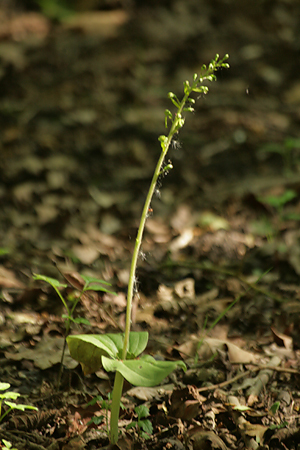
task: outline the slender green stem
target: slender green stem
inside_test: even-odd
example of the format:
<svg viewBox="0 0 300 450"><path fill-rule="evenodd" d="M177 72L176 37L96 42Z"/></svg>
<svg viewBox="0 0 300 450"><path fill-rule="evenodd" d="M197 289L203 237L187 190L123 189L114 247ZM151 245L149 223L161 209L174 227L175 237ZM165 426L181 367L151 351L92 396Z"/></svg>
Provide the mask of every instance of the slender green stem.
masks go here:
<svg viewBox="0 0 300 450"><path fill-rule="evenodd" d="M140 223L136 239L131 265L128 288L127 297L126 320L124 342L122 358L126 360L127 351L128 347L131 323L131 317L133 293L134 289L136 268L146 221L155 189L167 153L174 134L176 133L177 128L181 115L182 110L188 97L187 93L181 102L177 115L179 117L174 120L167 138L165 142L154 172L148 193L145 202L141 217Z"/></svg>
<svg viewBox="0 0 300 450"><path fill-rule="evenodd" d="M123 386L124 380L123 376L118 372L116 372L113 391L112 396L111 413L110 424L110 441L112 445L116 444L118 440L118 424L120 405Z"/></svg>
<svg viewBox="0 0 300 450"><path fill-rule="evenodd" d="M6 410L0 418L0 423L4 418L13 408L10 407L10 408Z"/></svg>
<svg viewBox="0 0 300 450"><path fill-rule="evenodd" d="M69 308L65 300L58 289L55 285L51 284L54 289L61 300L67 311L68 315L70 314L69 312Z"/></svg>
<svg viewBox="0 0 300 450"><path fill-rule="evenodd" d="M71 324L70 317L70 310L65 300L56 286L52 284L53 287L66 309L68 317L65 327L66 331L65 331L63 348L61 356L60 366L58 375L56 383L56 388L59 389L61 381L63 370L63 365L64 357L66 346L66 339L69 334L70 330L70 322Z"/></svg>
<svg viewBox="0 0 300 450"><path fill-rule="evenodd" d="M187 81L185 84L183 100L180 103L174 93L168 96L177 107L177 111L168 135L162 142L162 151L155 169L143 209L136 240L131 265L127 296L126 321L125 326L124 345L123 347L122 358L126 359L128 347L131 322L132 301L135 281L135 277L137 262L142 241L143 234L148 213L154 192L157 181L161 173L162 166L174 135L183 126L184 122L182 118L182 113L186 103L189 99L190 94L194 91L197 92L207 92L208 88L204 87L198 88L198 85L203 83L204 80L213 80L213 72L219 67L225 67L223 61L228 58L228 54L220 61L218 61L219 55L213 60L207 69L204 65L205 73L199 78L195 75L191 87Z"/></svg>
<svg viewBox="0 0 300 450"><path fill-rule="evenodd" d="M57 379L56 385L57 389L59 389L63 372L63 365L66 347L67 345L67 338L69 335L70 331L71 321L69 317L67 320L65 333L63 347L61 357L59 372Z"/></svg>
<svg viewBox="0 0 300 450"><path fill-rule="evenodd" d="M180 130L184 124L184 120L182 117L182 111L193 111L192 107L184 108L187 101L194 102L189 96L193 91L199 93L205 93L209 90L206 86L197 87L206 79L210 81L214 79L213 73L219 67L223 67L228 66L222 63L228 56L218 62L219 57L217 54L215 60L211 62L208 68L203 65L204 75L199 78L195 75L191 87L187 81L184 85L184 95L181 103L173 93L169 93L169 97L173 103L177 108L177 112L173 120L172 114L167 110L167 118L171 118L172 124L168 136L161 136L160 139L162 150L154 172L148 192L143 209L134 248L130 271L128 287L124 341L122 352L122 359L126 360L129 343L130 330L131 326L132 303L134 288L136 281L136 268L146 221L157 182L159 177L166 169L162 168L174 134ZM118 423L120 404L124 379L120 373L116 372L112 398L111 416L110 425L110 440L111 444L116 444L118 439Z"/></svg>
<svg viewBox="0 0 300 450"><path fill-rule="evenodd" d="M57 389L59 389L63 372L63 365L66 347L67 345L67 340L66 340L69 335L71 326L71 318L73 318L73 315L74 311L84 292L84 287L78 298L73 304L72 308L70 309L58 290L56 288L56 291L62 300L67 310L68 316L65 327L65 332L63 348L61 357L60 366L59 372L56 384Z"/></svg>
<svg viewBox="0 0 300 450"><path fill-rule="evenodd" d="M126 359L129 341L131 322L132 301L134 288L136 268L140 249L144 230L147 217L157 181L160 175L163 164L171 142L172 138L175 133L181 116L181 112L187 99L188 95L185 95L181 103L179 110L178 119L175 119L168 135L167 139L162 146L162 151L155 169L143 209L140 223L136 239L132 260L129 279L127 301L126 320L123 351L122 352L122 359ZM124 379L122 375L118 372L116 372L112 397L110 428L110 440L111 444L117 443L118 437L118 423L121 397Z"/></svg>

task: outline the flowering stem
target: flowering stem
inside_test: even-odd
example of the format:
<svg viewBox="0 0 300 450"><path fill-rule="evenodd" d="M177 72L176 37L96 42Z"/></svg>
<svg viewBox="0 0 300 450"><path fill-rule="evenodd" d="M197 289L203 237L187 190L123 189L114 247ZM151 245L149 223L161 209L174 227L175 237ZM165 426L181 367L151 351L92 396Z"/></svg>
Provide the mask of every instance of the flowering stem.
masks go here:
<svg viewBox="0 0 300 450"><path fill-rule="evenodd" d="M211 81L215 79L214 73L219 67L229 68L228 64L223 62L228 58L227 54L221 61L218 54L214 60L212 60L208 67L202 66L202 74L199 78L195 73L191 87L187 80L184 84L184 95L180 103L175 94L171 93L168 96L177 109L174 119L172 113L167 109L165 113L165 123L166 127L169 118L172 124L169 132L167 136L159 136L162 150L155 169L144 205L136 238L132 259L129 278L127 298L126 317L124 340L122 352L122 360L126 359L128 349L131 324L132 303L134 287L136 280L135 274L145 226L156 185L160 175L165 173L172 168L172 164L163 167L168 150L175 134L183 127L184 123L183 112L192 112L193 108L189 105L195 103L195 100L189 97L192 92L206 94L209 89L201 84L206 80ZM110 427L110 439L112 444L116 443L118 439L118 421L121 397L124 378L119 372L116 372L112 398L112 403ZM188 107L185 107L186 103L188 103Z"/></svg>

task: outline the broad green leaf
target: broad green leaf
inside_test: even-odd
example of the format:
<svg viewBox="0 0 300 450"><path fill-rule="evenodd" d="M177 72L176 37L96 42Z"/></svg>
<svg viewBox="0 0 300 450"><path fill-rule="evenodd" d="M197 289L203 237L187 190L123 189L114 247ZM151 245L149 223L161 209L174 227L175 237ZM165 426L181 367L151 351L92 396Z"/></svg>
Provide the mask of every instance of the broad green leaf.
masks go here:
<svg viewBox="0 0 300 450"><path fill-rule="evenodd" d="M56 279L42 275L37 274L33 274L33 279L35 280L39 280L44 281L51 285L51 286L59 288L60 287L66 288L68 286L67 284L63 284L61 283Z"/></svg>
<svg viewBox="0 0 300 450"><path fill-rule="evenodd" d="M99 285L100 284L94 284L94 283L89 285L83 290L88 291L101 291L115 295L117 295L117 293L109 290L108 289L104 287Z"/></svg>
<svg viewBox="0 0 300 450"><path fill-rule="evenodd" d="M67 342L72 358L79 362L82 366L84 373L89 374L98 371L102 367L101 358L104 355L116 358L122 343L122 339L121 335L115 335L115 338L111 338L110 335L72 335L67 337Z"/></svg>
<svg viewBox="0 0 300 450"><path fill-rule="evenodd" d="M269 429L272 430L279 430L288 426L288 422L286 421L283 422L277 425L276 424L272 425L269 426Z"/></svg>
<svg viewBox="0 0 300 450"><path fill-rule="evenodd" d="M81 317L80 317L73 319L73 322L79 324L91 325L89 320L88 319Z"/></svg>
<svg viewBox="0 0 300 450"><path fill-rule="evenodd" d="M68 336L67 341L71 356L82 365L84 373L87 374L98 371L102 366L101 357L104 356L115 359L119 357L122 351L124 342L124 334L106 334L104 335L76 335ZM129 339L128 357L136 357L145 349L148 341L148 332L131 332Z"/></svg>
<svg viewBox="0 0 300 450"><path fill-rule="evenodd" d="M134 410L138 417L138 420L140 420L149 416L150 415L149 408L144 404L137 406Z"/></svg>
<svg viewBox="0 0 300 450"><path fill-rule="evenodd" d="M93 424L98 425L102 423L105 418L102 414L101 416L93 416L87 424L88 425Z"/></svg>
<svg viewBox="0 0 300 450"><path fill-rule="evenodd" d="M145 349L147 345L149 336L147 332L130 332L129 339L129 344L128 353L132 355L135 358L141 354Z"/></svg>
<svg viewBox="0 0 300 450"><path fill-rule="evenodd" d="M277 414L276 413L278 410L280 406L280 402L278 401L277 401L271 406L270 410L273 414Z"/></svg>
<svg viewBox="0 0 300 450"><path fill-rule="evenodd" d="M2 439L2 443L6 446L4 448L15 450L17 449L12 449L12 445L11 442L8 441L4 439Z"/></svg>
<svg viewBox="0 0 300 450"><path fill-rule="evenodd" d="M26 409L35 410L36 410L37 412L38 408L30 405L18 404L12 402L6 401L5 400L5 404L11 408L11 409L15 409L23 411Z"/></svg>
<svg viewBox="0 0 300 450"><path fill-rule="evenodd" d="M97 278L95 277L88 276L84 275L80 275L83 280L87 283L100 283L109 286L111 286L111 283L105 281Z"/></svg>
<svg viewBox="0 0 300 450"><path fill-rule="evenodd" d="M139 427L145 432L152 436L153 433L153 427L151 422L149 421L151 420L145 419L147 420L142 420L138 422Z"/></svg>
<svg viewBox="0 0 300 450"><path fill-rule="evenodd" d="M299 149L300 147L300 139L298 138L287 138L284 142L284 146L288 149Z"/></svg>
<svg viewBox="0 0 300 450"><path fill-rule="evenodd" d="M245 405L237 405L233 407L233 409L241 412L247 411L251 410L251 408Z"/></svg>
<svg viewBox="0 0 300 450"><path fill-rule="evenodd" d="M11 399L15 400L16 399L20 396L20 394L15 392L7 392L2 394L1 393L0 398Z"/></svg>
<svg viewBox="0 0 300 450"><path fill-rule="evenodd" d="M67 319L72 320L74 319L70 316L66 314L63 314L61 315L62 319Z"/></svg>
<svg viewBox="0 0 300 450"><path fill-rule="evenodd" d="M266 203L278 209L282 207L287 203L297 197L297 193L294 190L288 189L281 195L279 196L272 196L260 197L257 199L263 203Z"/></svg>
<svg viewBox="0 0 300 450"><path fill-rule="evenodd" d="M105 356L102 356L102 360L103 368L107 371L117 371L121 373L124 378L132 384L136 386L151 387L160 384L165 377L166 377L179 366L184 370L186 370L185 364L181 361L157 361L149 355L146 355L136 360L127 360L123 361L119 360L113 360Z"/></svg>
<svg viewBox="0 0 300 450"><path fill-rule="evenodd" d="M98 402L103 402L103 398L100 394L99 396L94 397L91 401L86 404L86 406L92 406L96 404Z"/></svg>
<svg viewBox="0 0 300 450"><path fill-rule="evenodd" d="M10 388L11 385L8 383L0 382L0 390L5 390L9 388Z"/></svg>

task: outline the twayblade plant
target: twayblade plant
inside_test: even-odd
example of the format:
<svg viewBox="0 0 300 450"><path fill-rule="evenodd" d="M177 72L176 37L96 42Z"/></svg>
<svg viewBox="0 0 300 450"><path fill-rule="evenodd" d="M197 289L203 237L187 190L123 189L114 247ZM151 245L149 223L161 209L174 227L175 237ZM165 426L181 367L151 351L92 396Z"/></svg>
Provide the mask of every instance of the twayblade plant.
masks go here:
<svg viewBox="0 0 300 450"><path fill-rule="evenodd" d="M16 392L10 391L6 392L0 393L0 422L3 420L6 415L10 413L10 411L15 410L19 410L24 411L27 409L38 411L38 408L35 407L30 405L22 404L18 404L10 400L16 400L21 394ZM6 391L10 388L11 384L4 382L0 382L0 391ZM2 404L4 404L8 407L4 413L2 413Z"/></svg>
<svg viewBox="0 0 300 450"><path fill-rule="evenodd" d="M170 92L168 96L177 110L173 115L169 109L165 110L165 125L167 129L169 120L171 124L168 135L159 136L161 147L161 153L156 166L142 212L134 249L132 259L128 286L125 331L121 334L89 335L70 335L67 340L71 355L76 360L81 363L84 373L93 373L102 367L107 371L116 371L112 397L110 428L110 444L116 444L118 440L118 423L121 397L124 379L137 386L154 386L158 384L174 370L179 367L186 371L186 365L181 361L156 361L151 355L143 355L137 358L146 348L148 340L148 332L130 332L133 294L136 280L136 269L142 241L143 234L151 203L159 178L163 176L172 168L172 164L165 159L172 141L184 124L185 120L183 116L184 112L194 112L192 105L196 102L190 95L194 92L199 95L208 93L208 87L203 85L203 81L214 81L216 78L214 74L219 68L228 68L229 66L226 62L228 54L221 61L218 54L207 66L202 67L200 77L196 73L191 84L187 81L184 82L184 94L181 102L174 93Z"/></svg>
<svg viewBox="0 0 300 450"><path fill-rule="evenodd" d="M62 314L62 318L65 322L65 331L64 342L62 352L59 372L56 386L59 387L63 371L63 365L66 346L66 339L70 332L71 324L73 323L90 325L90 323L85 317L78 317L74 318L74 313L77 305L81 300L84 293L88 291L100 291L116 295L116 293L109 290L102 285L111 286L111 284L103 280L93 277L82 275L79 276L83 279L83 284L78 296L70 296L68 301L64 298L59 289L68 288L68 284L64 284L54 278L38 274L34 274L32 279L46 282L54 289L66 309L67 314Z"/></svg>

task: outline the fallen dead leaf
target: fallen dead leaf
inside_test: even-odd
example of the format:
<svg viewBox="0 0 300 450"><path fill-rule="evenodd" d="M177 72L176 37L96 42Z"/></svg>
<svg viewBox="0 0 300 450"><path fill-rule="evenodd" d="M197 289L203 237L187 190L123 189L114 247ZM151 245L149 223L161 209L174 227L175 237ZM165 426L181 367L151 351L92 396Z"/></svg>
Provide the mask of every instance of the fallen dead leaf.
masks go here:
<svg viewBox="0 0 300 450"><path fill-rule="evenodd" d="M228 354L229 361L232 363L242 363L244 364L257 362L257 357L254 353L244 350L232 343L226 340L222 340L209 338L205 338L202 345L199 350L198 353L203 359L207 359L213 355L218 351L222 350L226 350Z"/></svg>
<svg viewBox="0 0 300 450"><path fill-rule="evenodd" d="M278 332L274 329L276 328L271 327L271 329L274 339L275 343L279 346L284 347L289 350L292 350L293 348L293 341L292 337L286 335Z"/></svg>
<svg viewBox="0 0 300 450"><path fill-rule="evenodd" d="M74 15L66 20L65 25L66 29L80 30L87 34L92 34L104 37L105 38L111 38L116 36L121 26L124 25L129 18L128 14L124 10L120 10L104 11L98 11L82 12L79 14Z"/></svg>
<svg viewBox="0 0 300 450"><path fill-rule="evenodd" d="M1 287L10 288L18 288L23 289L26 287L23 283L16 279L15 275L13 271L9 270L2 266L0 266L0 285Z"/></svg>
<svg viewBox="0 0 300 450"><path fill-rule="evenodd" d="M26 359L34 361L35 366L43 370L47 369L51 367L56 364L60 364L64 338L52 338L48 335L48 336L43 338L34 348L28 349L24 347L20 347L18 352L14 353L10 352L5 352L5 357L12 360L18 361ZM66 348L64 363L65 366L70 369L74 369L78 364L69 354L68 348Z"/></svg>
<svg viewBox="0 0 300 450"><path fill-rule="evenodd" d="M72 247L72 251L77 258L84 264L90 265L91 264L99 257L99 251L94 246L90 245L75 245Z"/></svg>
<svg viewBox="0 0 300 450"><path fill-rule="evenodd" d="M207 441L209 441L211 445L211 448L224 450L228 450L228 448L225 444L223 440L219 437L212 431L205 430L203 427L199 426L189 430L189 434L188 441L191 442L193 450L201 450L209 447L206 446Z"/></svg>

